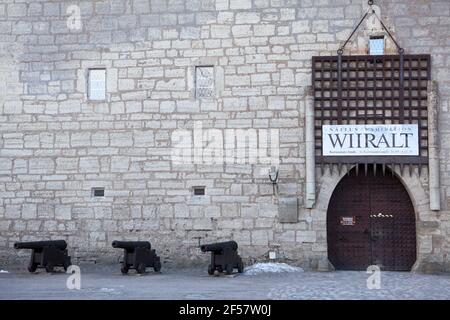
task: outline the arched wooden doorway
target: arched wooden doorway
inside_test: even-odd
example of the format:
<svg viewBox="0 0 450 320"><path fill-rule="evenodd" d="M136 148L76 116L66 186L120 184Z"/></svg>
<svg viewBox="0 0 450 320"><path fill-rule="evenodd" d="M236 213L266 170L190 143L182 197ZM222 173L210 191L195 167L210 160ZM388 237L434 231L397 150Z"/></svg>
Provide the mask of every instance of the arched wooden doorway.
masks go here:
<svg viewBox="0 0 450 320"><path fill-rule="evenodd" d="M404 271L410 271L416 259L416 233L414 209L410 198L406 190L399 180L388 169L383 173L380 166L375 169L370 165L366 175L363 165L352 169L338 184L333 193L328 207L327 219L328 255L330 261L337 270L365 270L370 265L379 265L381 270Z"/></svg>

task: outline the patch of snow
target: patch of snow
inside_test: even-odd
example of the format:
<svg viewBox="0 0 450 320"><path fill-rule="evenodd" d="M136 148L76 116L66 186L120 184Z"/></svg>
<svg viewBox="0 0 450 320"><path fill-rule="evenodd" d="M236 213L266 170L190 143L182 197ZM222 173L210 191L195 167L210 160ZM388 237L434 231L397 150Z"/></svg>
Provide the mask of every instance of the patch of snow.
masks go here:
<svg viewBox="0 0 450 320"><path fill-rule="evenodd" d="M4 270L0 270L0 273L10 273L8 271Z"/></svg>
<svg viewBox="0 0 450 320"><path fill-rule="evenodd" d="M115 291L115 289L111 288L100 288L99 292L100 291L101 292L110 293Z"/></svg>
<svg viewBox="0 0 450 320"><path fill-rule="evenodd" d="M244 273L246 275L255 275L265 273L273 273L296 272L301 272L305 271L302 268L289 265L285 263L275 263L269 262L271 263L257 263L251 266L245 268Z"/></svg>

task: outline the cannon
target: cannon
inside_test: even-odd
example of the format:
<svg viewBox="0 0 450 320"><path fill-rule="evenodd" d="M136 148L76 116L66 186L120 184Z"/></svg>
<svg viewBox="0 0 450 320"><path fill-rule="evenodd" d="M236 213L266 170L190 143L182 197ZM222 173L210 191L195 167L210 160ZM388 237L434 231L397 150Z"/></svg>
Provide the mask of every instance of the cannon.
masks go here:
<svg viewBox="0 0 450 320"><path fill-rule="evenodd" d="M221 272L225 271L228 274L232 274L233 270L237 267L238 272L242 273L244 269L244 265L241 258L237 253L238 245L235 241L226 241L228 242L223 242L201 245L200 248L202 252L211 252L211 262L208 268L208 274L213 275L216 271Z"/></svg>
<svg viewBox="0 0 450 320"><path fill-rule="evenodd" d="M158 273L161 269L160 257L156 255L155 249L151 249L151 244L147 241L112 241L112 248L119 248L124 249L124 253L122 265L121 270L122 274L127 274L130 268L134 269L140 274L145 273L147 267L153 267L154 271Z"/></svg>
<svg viewBox="0 0 450 320"><path fill-rule="evenodd" d="M23 242L17 242L13 245L15 249L31 249L32 251L30 261L28 267L28 271L32 273L36 271L37 268L45 268L46 272L53 272L55 267L63 267L66 272L68 268L71 264L71 258L68 254L67 249L67 245L66 241L62 240L55 240L53 241L45 241Z"/></svg>

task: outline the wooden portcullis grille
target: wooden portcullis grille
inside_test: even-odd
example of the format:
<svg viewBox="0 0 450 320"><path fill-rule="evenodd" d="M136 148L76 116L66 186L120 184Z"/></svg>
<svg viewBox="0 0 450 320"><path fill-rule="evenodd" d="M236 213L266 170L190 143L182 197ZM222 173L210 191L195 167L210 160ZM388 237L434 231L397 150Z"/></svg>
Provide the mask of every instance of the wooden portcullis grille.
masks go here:
<svg viewBox="0 0 450 320"><path fill-rule="evenodd" d="M315 147L316 163L322 167L328 164L355 164L359 163L368 164L411 165L416 165L420 167L428 163L427 85L430 78L430 55L407 55L403 53L399 55L323 56L312 57L312 80L314 92L315 127ZM419 156L322 156L322 126L328 124L340 125L379 124L417 124L419 133Z"/></svg>

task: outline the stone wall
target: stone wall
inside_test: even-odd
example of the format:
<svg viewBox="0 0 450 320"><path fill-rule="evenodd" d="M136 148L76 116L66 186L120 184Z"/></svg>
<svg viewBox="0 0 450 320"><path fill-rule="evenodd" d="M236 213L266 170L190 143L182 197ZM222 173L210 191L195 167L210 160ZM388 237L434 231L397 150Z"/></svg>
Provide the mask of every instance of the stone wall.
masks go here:
<svg viewBox="0 0 450 320"><path fill-rule="evenodd" d="M110 247L113 239L149 239L166 262L184 264L206 259L197 248L198 243L232 238L239 242L241 255L248 261L266 259L269 250L277 251L279 259L317 270L326 259L326 206L338 176L317 173L318 198L314 209L304 209L303 201L305 172L304 114L307 89L311 84L311 56L334 54L366 10L366 0L170 0L40 1L3 0L0 5L0 254L2 263L24 258L23 254L11 249L15 241L48 238L66 238L75 262L90 260L114 261L120 253ZM440 90L440 121L442 210L434 213L427 208L427 175L403 179L415 205L418 219L418 260L435 262L449 270L450 232L448 193L450 185L449 155L450 45L450 3L445 0L389 0L376 2L386 23L407 53L430 53L432 57L432 75ZM171 159L174 132L181 129L191 130L199 120L204 129L278 129L280 149L278 197L299 197L299 222L279 223L277 199L267 175L267 164L176 164ZM105 102L90 102L87 98L87 70L93 67L107 67L107 98ZM215 99L200 100L195 98L195 66L214 65ZM365 40L370 31L366 24L345 53L366 52ZM70 5L77 5L81 13L81 30L69 29ZM206 196L192 196L192 186L206 186ZM105 187L105 198L93 198L92 187Z"/></svg>

